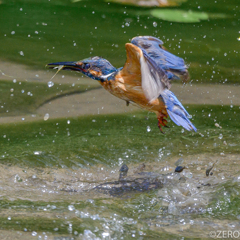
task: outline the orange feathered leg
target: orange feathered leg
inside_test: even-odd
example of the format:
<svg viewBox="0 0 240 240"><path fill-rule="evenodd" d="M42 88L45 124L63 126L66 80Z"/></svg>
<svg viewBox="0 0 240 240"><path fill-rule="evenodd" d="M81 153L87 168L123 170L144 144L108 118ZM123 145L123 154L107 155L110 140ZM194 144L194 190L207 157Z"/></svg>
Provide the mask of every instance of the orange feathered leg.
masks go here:
<svg viewBox="0 0 240 240"><path fill-rule="evenodd" d="M161 132L161 133L165 134L164 133L162 129L162 126L167 127L168 127L167 124L167 120L165 119L169 116L166 114L158 112L157 116L158 122L158 126Z"/></svg>

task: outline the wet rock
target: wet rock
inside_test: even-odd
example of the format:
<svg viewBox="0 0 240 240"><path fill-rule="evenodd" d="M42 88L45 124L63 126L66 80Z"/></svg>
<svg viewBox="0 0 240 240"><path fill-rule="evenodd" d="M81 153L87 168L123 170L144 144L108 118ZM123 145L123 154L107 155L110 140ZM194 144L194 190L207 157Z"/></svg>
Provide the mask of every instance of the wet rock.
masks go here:
<svg viewBox="0 0 240 240"><path fill-rule="evenodd" d="M164 186L169 184L173 184L186 181L185 180L185 178L181 176L178 172L174 172L165 174L161 174L156 172L143 172L135 173L135 174L131 176L127 176L128 171L128 167L125 163L120 169L119 180L117 181L103 183L95 187L94 189L104 193L109 194L113 196L117 196L121 195L125 193L136 192L142 192L151 190L156 189L160 189ZM142 169L146 168L145 167L145 163L144 166Z"/></svg>
<svg viewBox="0 0 240 240"><path fill-rule="evenodd" d="M128 169L128 167L125 163L120 169L119 180L117 181L103 183L95 187L94 189L113 196L121 195L121 194L129 192L139 192L148 191L154 189L162 188L163 186L164 178L162 174L158 174L150 172L141 172L129 177L127 177ZM142 165L140 169L145 169L145 165L146 164Z"/></svg>
<svg viewBox="0 0 240 240"><path fill-rule="evenodd" d="M128 167L125 163L124 166L123 164L119 171L120 172L119 177L119 181L123 179L123 178L127 176L128 171Z"/></svg>
<svg viewBox="0 0 240 240"><path fill-rule="evenodd" d="M183 166L178 166L175 168L175 172L182 172L186 167L185 166L181 167Z"/></svg>
<svg viewBox="0 0 240 240"><path fill-rule="evenodd" d="M217 162L218 160L216 162L211 165L207 167L206 171L206 175L208 178L209 174L212 175L214 174L212 173L210 173L214 166Z"/></svg>

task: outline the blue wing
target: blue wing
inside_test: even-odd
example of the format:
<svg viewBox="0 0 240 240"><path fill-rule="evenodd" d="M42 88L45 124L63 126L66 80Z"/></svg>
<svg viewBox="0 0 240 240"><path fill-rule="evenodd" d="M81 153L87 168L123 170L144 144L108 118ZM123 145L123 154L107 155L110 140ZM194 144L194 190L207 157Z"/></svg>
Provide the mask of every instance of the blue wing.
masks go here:
<svg viewBox="0 0 240 240"><path fill-rule="evenodd" d="M169 80L170 79L179 79L179 78L186 81L188 79L189 75L187 69L187 67L183 59L174 55L167 51L162 47L163 42L159 39L151 36L140 36L132 39L131 43L139 47L143 52L145 56L148 55L148 57L154 61L158 67L164 70Z"/></svg>
<svg viewBox="0 0 240 240"><path fill-rule="evenodd" d="M190 116L186 110L176 97L170 90L166 89L161 93L161 96L166 106L167 111L169 115L173 122L179 126L181 126L190 131L191 130L197 131L197 130L194 125L193 125L189 119Z"/></svg>

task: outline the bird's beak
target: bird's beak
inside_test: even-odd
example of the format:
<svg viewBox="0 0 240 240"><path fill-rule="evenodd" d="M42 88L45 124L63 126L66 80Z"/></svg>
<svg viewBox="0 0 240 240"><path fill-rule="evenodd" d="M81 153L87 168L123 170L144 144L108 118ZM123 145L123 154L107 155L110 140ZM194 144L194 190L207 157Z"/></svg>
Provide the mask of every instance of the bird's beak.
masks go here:
<svg viewBox="0 0 240 240"><path fill-rule="evenodd" d="M84 71L83 70L81 66L83 64L80 62L54 62L56 63L51 63L47 64L48 67L52 69L58 69L59 71L62 70L82 71L80 72Z"/></svg>

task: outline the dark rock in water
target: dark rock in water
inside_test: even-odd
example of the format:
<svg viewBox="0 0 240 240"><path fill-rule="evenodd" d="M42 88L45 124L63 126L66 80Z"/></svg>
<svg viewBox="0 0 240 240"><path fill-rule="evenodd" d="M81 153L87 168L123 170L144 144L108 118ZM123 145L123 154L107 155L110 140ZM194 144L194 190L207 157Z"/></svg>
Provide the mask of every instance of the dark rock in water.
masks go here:
<svg viewBox="0 0 240 240"><path fill-rule="evenodd" d="M125 163L123 166L122 164L122 166L119 171L119 172L123 172L127 174L129 168L128 167Z"/></svg>
<svg viewBox="0 0 240 240"><path fill-rule="evenodd" d="M209 176L209 174L212 175L214 174L210 171L213 169L213 168L215 164L216 162L217 164L218 159L217 161L212 164L212 165L207 167L206 172L206 176Z"/></svg>
<svg viewBox="0 0 240 240"><path fill-rule="evenodd" d="M128 168L129 167L125 164L123 165L122 166L119 171L120 172L119 177L119 181L125 177L127 176Z"/></svg>
<svg viewBox="0 0 240 240"><path fill-rule="evenodd" d="M127 177L128 170L128 166L125 164L120 168L119 172L120 172L118 181L102 183L94 188L95 189L108 194L115 196L120 195L124 193L131 192L140 192L161 188L163 185L163 179L161 174L154 175L154 173L150 173L144 174L144 172L139 173L136 175L131 177ZM144 170L145 165L145 163L143 168ZM143 175L144 176L139 176L139 175Z"/></svg>
<svg viewBox="0 0 240 240"><path fill-rule="evenodd" d="M119 172L120 170L119 180L117 181L103 183L95 187L94 189L109 195L116 196L123 195L124 193L137 192L142 192L161 188L165 185L169 183L171 183L175 181L179 181L181 177L180 177L179 173L159 174L160 173L150 172L141 172L134 175L130 177L127 177L128 168L126 164L125 164L120 168Z"/></svg>
<svg viewBox="0 0 240 240"><path fill-rule="evenodd" d="M124 193L131 192L141 192L150 190L155 189L162 188L163 184L162 179L158 179L152 178L154 179L148 178L138 178L134 179L125 179L117 181L104 183L97 186L93 189L99 190L105 193L115 196L120 195Z"/></svg>
<svg viewBox="0 0 240 240"><path fill-rule="evenodd" d="M184 167L180 166L178 166L175 168L175 172L181 172L185 169L185 165Z"/></svg>

